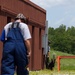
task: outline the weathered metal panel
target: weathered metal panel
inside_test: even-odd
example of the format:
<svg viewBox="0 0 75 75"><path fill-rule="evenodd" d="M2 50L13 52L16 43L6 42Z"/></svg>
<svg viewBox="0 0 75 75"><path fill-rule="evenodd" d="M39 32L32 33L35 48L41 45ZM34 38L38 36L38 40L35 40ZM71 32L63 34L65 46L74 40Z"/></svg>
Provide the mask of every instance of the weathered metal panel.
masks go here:
<svg viewBox="0 0 75 75"><path fill-rule="evenodd" d="M46 11L40 8L38 8L38 6L35 5L35 4L32 4L32 2L28 1L29 3L26 2L23 2L21 0L6 0L6 1L5 0L1 0L1 5L2 5L2 7L6 8L8 11L11 10L12 12L19 13L21 12L28 17L40 23L42 23L44 25L45 22L44 21L46 19L46 12L45 12ZM29 4L30 3L30 4ZM35 6L36 6L36 7ZM43 11L42 10L43 10Z"/></svg>
<svg viewBox="0 0 75 75"><path fill-rule="evenodd" d="M0 15L0 36L1 34L1 33L5 24L6 24L6 19L8 19L4 16ZM0 62L1 64L2 55L2 51L3 45L1 41L0 44ZM0 63L0 67L1 69L1 65Z"/></svg>

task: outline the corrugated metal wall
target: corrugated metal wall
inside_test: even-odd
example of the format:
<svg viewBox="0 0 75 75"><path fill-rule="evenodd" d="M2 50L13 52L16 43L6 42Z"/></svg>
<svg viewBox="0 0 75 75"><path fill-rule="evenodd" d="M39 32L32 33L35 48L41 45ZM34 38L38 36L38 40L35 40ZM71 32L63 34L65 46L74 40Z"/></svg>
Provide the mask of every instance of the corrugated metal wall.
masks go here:
<svg viewBox="0 0 75 75"><path fill-rule="evenodd" d="M43 61L43 51L41 43L42 45L42 36L44 33L45 25L46 15L46 11L33 3L28 0L23 1L25 0L0 0L0 35L1 33L1 32L5 24L9 22L11 18L11 21L14 19L15 15L19 13L23 13L28 19L28 24L32 37L31 43L32 47L32 53L29 66L30 68L30 70L36 70L43 69L41 68L45 65L42 65ZM1 61L2 51L1 53L2 49L2 44L0 41L0 59Z"/></svg>

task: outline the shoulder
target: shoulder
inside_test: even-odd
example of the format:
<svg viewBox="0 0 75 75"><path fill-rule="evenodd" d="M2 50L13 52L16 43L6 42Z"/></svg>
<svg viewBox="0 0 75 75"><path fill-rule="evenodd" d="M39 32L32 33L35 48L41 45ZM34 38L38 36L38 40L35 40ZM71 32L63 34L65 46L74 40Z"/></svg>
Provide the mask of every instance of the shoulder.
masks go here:
<svg viewBox="0 0 75 75"><path fill-rule="evenodd" d="M28 27L27 26L27 24L21 22L20 25Z"/></svg>
<svg viewBox="0 0 75 75"><path fill-rule="evenodd" d="M24 23L20 23L20 27L24 29L28 28L28 25Z"/></svg>
<svg viewBox="0 0 75 75"><path fill-rule="evenodd" d="M12 22L9 23L4 26L4 30L5 29L9 28L12 23Z"/></svg>

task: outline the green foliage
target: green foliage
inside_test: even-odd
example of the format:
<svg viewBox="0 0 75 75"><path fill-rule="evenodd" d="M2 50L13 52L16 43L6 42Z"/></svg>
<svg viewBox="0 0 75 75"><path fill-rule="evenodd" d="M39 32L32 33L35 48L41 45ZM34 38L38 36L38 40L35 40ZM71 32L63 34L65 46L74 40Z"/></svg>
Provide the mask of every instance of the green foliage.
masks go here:
<svg viewBox="0 0 75 75"><path fill-rule="evenodd" d="M75 27L72 26L71 29L69 26L66 30L66 26L62 24L63 25L58 26L60 27L55 29L51 27L48 28L48 38L50 42L51 40L51 45L50 43L51 48L55 50L64 52L69 53L75 54Z"/></svg>

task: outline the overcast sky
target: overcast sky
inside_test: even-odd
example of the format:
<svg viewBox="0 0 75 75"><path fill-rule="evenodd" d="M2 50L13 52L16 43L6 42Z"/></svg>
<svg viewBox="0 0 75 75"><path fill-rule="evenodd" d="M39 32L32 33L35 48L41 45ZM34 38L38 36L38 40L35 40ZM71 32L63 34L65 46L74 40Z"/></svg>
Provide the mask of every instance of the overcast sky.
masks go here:
<svg viewBox="0 0 75 75"><path fill-rule="evenodd" d="M68 27L75 26L75 0L29 0L31 1L38 5L46 10L47 14L46 20L47 18L48 22L48 26L51 27L56 28L60 26L62 24L66 25L66 27Z"/></svg>

